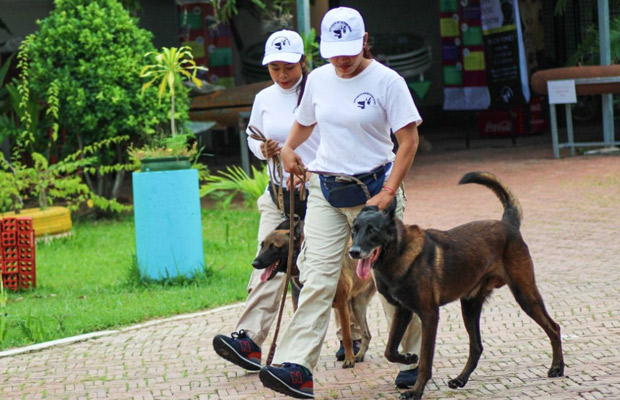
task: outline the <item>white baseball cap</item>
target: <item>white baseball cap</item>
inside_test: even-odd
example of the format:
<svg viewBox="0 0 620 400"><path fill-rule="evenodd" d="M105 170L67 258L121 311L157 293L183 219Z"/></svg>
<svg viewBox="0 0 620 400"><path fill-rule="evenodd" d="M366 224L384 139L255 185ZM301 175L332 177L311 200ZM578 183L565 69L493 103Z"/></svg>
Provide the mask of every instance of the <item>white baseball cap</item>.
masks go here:
<svg viewBox="0 0 620 400"><path fill-rule="evenodd" d="M304 46L302 38L297 32L289 30L280 30L270 35L265 44L265 54L261 64L265 65L275 61L279 61L289 63L298 63L304 53Z"/></svg>
<svg viewBox="0 0 620 400"><path fill-rule="evenodd" d="M321 25L320 48L320 54L325 59L337 56L351 56L359 54L362 50L365 33L365 28L363 19L361 15L357 10L346 7L340 7L329 10L323 17Z"/></svg>

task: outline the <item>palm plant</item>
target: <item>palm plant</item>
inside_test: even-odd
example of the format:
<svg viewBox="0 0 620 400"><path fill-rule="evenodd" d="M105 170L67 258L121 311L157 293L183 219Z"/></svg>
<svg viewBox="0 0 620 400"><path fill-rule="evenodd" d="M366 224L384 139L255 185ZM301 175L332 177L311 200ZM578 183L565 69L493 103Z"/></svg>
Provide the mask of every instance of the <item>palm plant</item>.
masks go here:
<svg viewBox="0 0 620 400"><path fill-rule="evenodd" d="M600 41L598 29L594 26L590 26L587 31L585 38L579 45L574 53L570 57L567 62L567 65L576 65L580 63L591 65L596 65L600 64ZM610 48L611 62L615 64L620 63L620 15L610 21Z"/></svg>
<svg viewBox="0 0 620 400"><path fill-rule="evenodd" d="M247 206L255 204L259 197L264 193L269 181L269 177L266 166L261 172L252 166L252 179L240 166L229 166L226 171L220 171L218 175L210 175L204 179L208 182L200 187L200 198L207 195L220 194L224 193L222 201L224 208L227 208L230 203L237 193L242 192Z"/></svg>
<svg viewBox="0 0 620 400"><path fill-rule="evenodd" d="M158 80L158 98L160 102L167 89L170 95L171 107L170 117L172 138L176 136L175 117L175 84L178 82L181 75L189 79L198 87L202 87L202 81L196 77L196 73L200 70L206 71L207 68L196 65L189 45L178 48L174 47L170 48L163 47L161 52L149 52L145 54L145 58L154 57L155 63L144 66L140 73L140 77L151 79L142 86L142 93Z"/></svg>

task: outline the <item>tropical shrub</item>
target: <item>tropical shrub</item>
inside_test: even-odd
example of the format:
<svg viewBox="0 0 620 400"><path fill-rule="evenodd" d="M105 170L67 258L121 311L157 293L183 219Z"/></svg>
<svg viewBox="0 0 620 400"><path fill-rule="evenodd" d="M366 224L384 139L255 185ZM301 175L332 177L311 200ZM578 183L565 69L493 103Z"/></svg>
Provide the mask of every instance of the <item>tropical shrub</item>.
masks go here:
<svg viewBox="0 0 620 400"><path fill-rule="evenodd" d="M204 178L204 184L200 186L200 197L211 195L212 196L218 197L223 208L227 208L232 200L238 193L242 193L246 206L253 207L260 196L264 193L269 181L269 176L266 165L260 172L252 165L252 178L239 166L229 166L226 171L220 171L216 174L210 175Z"/></svg>

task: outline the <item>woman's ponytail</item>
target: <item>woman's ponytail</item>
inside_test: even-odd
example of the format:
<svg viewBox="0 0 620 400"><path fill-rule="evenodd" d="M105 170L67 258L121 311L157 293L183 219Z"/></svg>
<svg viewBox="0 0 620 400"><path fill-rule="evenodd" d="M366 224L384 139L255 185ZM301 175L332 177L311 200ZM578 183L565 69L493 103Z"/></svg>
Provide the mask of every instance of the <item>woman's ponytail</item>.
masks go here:
<svg viewBox="0 0 620 400"><path fill-rule="evenodd" d="M299 62L301 64L302 74L302 79L300 84L298 88L299 95L298 96L297 107L300 103L303 96L307 79L307 77L310 71L306 63L306 56L304 55L303 54Z"/></svg>

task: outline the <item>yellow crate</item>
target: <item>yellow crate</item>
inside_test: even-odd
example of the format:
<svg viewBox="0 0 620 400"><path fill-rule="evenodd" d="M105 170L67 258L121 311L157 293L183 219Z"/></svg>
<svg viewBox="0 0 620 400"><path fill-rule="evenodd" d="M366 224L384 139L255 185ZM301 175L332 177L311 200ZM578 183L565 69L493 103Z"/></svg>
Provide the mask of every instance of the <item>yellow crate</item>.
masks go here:
<svg viewBox="0 0 620 400"><path fill-rule="evenodd" d="M20 214L17 214L10 212L0 214L0 218L11 217L23 217L28 216L33 218L33 227L36 237L40 237L48 235L55 235L71 231L72 225L70 210L65 207L55 207L49 207L44 210L40 210L39 208L33 208L21 210Z"/></svg>

